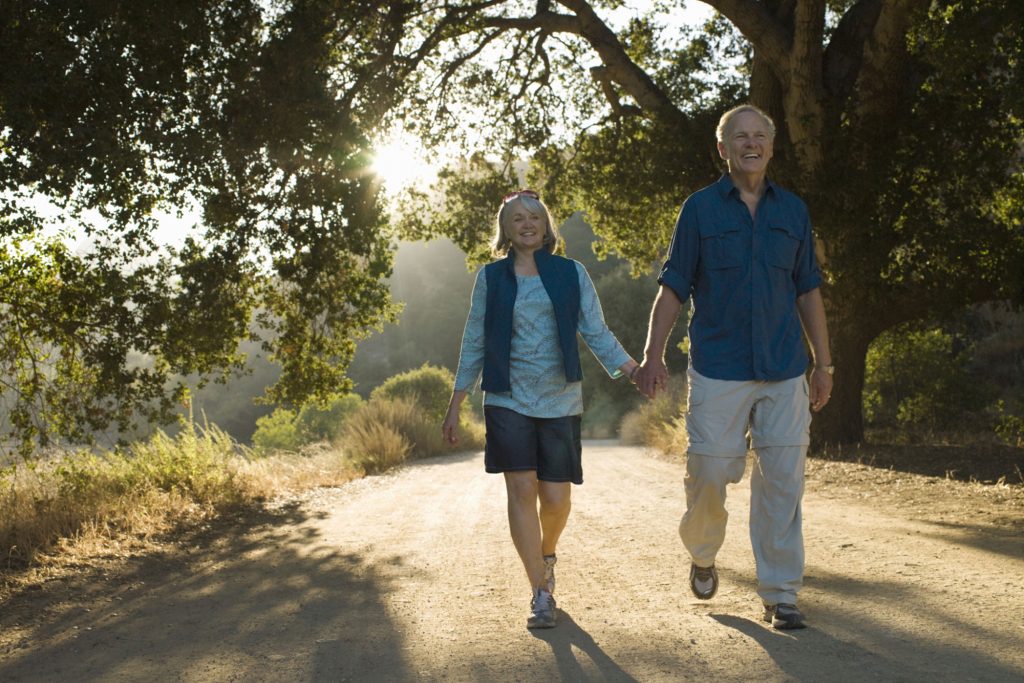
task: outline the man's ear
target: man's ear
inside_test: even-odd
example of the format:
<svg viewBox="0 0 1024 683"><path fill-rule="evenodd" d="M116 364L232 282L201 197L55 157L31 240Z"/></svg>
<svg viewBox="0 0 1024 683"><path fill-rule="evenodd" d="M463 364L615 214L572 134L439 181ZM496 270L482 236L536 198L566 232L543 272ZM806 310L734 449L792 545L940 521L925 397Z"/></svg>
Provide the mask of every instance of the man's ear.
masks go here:
<svg viewBox="0 0 1024 683"><path fill-rule="evenodd" d="M716 144L717 148L720 158L724 160L728 160L728 159L724 142L718 141Z"/></svg>

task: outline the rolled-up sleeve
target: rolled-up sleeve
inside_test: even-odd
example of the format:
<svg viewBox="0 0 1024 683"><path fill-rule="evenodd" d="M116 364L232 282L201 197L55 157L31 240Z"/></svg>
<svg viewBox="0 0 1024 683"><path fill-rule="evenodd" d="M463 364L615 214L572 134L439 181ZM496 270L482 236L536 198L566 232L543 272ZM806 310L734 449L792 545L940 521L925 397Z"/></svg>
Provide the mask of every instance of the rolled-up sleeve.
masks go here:
<svg viewBox="0 0 1024 683"><path fill-rule="evenodd" d="M683 205L678 216L667 258L659 275L658 282L672 289L681 302L685 302L690 298L692 286L696 275L699 260L700 242L696 209L688 199Z"/></svg>
<svg viewBox="0 0 1024 683"><path fill-rule="evenodd" d="M797 254L796 266L793 276L798 296L821 286L823 282L823 277L816 257L814 237L806 207L803 207L802 223L803 235Z"/></svg>
<svg viewBox="0 0 1024 683"><path fill-rule="evenodd" d="M459 363L454 386L455 390L471 392L477 384L483 367L484 355L484 323L486 304L486 278L484 274L484 269L480 269L477 274L472 295L470 310L465 326L460 353Z"/></svg>
<svg viewBox="0 0 1024 683"><path fill-rule="evenodd" d="M588 347L611 378L616 378L623 375L619 368L631 358L608 327L605 321L599 299L592 281L585 268L578 261L576 265L580 288L580 314L578 330Z"/></svg>

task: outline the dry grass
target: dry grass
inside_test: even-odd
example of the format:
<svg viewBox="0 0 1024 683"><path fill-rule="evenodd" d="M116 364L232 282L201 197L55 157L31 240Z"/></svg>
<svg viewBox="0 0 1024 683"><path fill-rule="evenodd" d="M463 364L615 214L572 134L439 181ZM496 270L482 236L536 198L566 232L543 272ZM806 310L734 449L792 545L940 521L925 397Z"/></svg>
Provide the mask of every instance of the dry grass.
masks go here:
<svg viewBox="0 0 1024 683"><path fill-rule="evenodd" d="M216 427L190 424L173 438L162 432L123 451L100 453L70 450L0 470L0 572L20 569L59 557L115 555L134 545L145 544L176 527L208 519L231 509L299 491L341 484L363 475L382 472L404 462L407 457L425 457L455 450L440 439L440 429L412 400L398 399L370 402L350 420L342 440L336 446L323 443L308 446L298 453L280 453L261 458ZM458 449L474 449L483 446L483 427L467 421Z"/></svg>
<svg viewBox="0 0 1024 683"><path fill-rule="evenodd" d="M346 443L351 459L368 474L375 474L383 472L404 462L413 446L393 425L361 421L348 426L346 432Z"/></svg>
<svg viewBox="0 0 1024 683"><path fill-rule="evenodd" d="M640 407L624 416L620 426L620 441L625 445L642 445L664 453L685 453L686 441L685 429L681 417L685 410L686 387L681 383L671 383L671 391L659 395L653 400L644 402Z"/></svg>
<svg viewBox="0 0 1024 683"><path fill-rule="evenodd" d="M461 426L460 442L454 447L444 442L441 433L440 424L421 408L414 398L399 397L387 399L374 399L364 405L348 419L342 438L343 447L353 464L362 468L368 473L378 472L403 462L406 458L423 458L459 450L470 450L482 447L484 438L482 426L472 421L464 420Z"/></svg>
<svg viewBox="0 0 1024 683"><path fill-rule="evenodd" d="M143 542L180 524L187 524L245 504L304 488L338 484L360 475L338 451L325 450L257 459L218 428L190 426L174 437L161 433L124 451L99 454L82 451L64 451L42 461L17 464L0 475L0 569L17 569L33 563L41 553L69 552L73 546L93 553L98 547L117 546L129 538Z"/></svg>

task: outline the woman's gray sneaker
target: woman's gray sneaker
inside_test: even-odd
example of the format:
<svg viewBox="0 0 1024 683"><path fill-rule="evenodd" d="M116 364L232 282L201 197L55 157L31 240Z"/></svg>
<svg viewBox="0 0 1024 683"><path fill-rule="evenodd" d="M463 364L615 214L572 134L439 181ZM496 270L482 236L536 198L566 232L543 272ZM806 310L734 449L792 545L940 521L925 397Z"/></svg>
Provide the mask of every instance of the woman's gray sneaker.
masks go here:
<svg viewBox="0 0 1024 683"><path fill-rule="evenodd" d="M532 613L527 622L527 628L532 629L551 628L556 625L556 616L555 612L556 606L555 600L549 591L545 589L537 589L531 603L531 609Z"/></svg>
<svg viewBox="0 0 1024 683"><path fill-rule="evenodd" d="M786 603L780 603L775 605L764 604L764 621L771 624L776 629L784 630L789 629L801 629L806 627L804 615L800 611L795 605Z"/></svg>

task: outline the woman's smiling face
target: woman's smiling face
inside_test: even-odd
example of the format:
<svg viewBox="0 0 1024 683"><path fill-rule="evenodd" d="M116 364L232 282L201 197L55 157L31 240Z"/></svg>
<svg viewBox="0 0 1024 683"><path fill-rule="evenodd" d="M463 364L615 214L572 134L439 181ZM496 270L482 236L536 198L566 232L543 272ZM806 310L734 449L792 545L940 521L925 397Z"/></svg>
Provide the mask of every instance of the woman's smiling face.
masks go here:
<svg viewBox="0 0 1024 683"><path fill-rule="evenodd" d="M545 217L541 213L533 211L526 207L521 199L513 199L507 209L503 229L513 249L520 252L530 252L542 247L547 230Z"/></svg>

